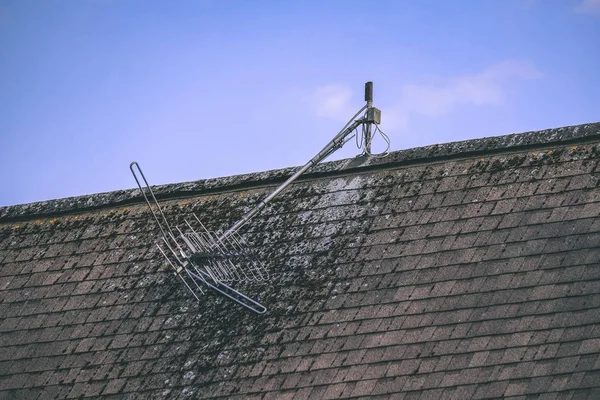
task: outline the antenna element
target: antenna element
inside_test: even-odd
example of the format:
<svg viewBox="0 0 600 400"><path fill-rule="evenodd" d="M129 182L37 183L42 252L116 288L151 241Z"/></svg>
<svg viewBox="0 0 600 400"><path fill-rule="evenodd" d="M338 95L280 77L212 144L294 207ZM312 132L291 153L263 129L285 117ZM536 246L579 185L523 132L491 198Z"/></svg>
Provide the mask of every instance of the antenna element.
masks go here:
<svg viewBox="0 0 600 400"><path fill-rule="evenodd" d="M231 286L234 282L268 281L269 277L268 271L258 258L254 255L237 231L255 216L273 199L307 170L327 158L354 137L363 151L362 155L381 157L386 156L390 143L389 138L377 127L381 122L381 111L373 106L373 82L365 83L365 104L325 147L226 231L221 233L209 231L194 213L192 219L184 220L185 224L182 228L177 226L173 228L169 223L138 163L134 161L130 165L130 169L143 196L161 232L161 237L156 246L177 275L198 301L205 288L209 288L256 313L262 314L267 311L266 307ZM373 133L373 125L387 143L388 149L379 155L374 155L370 152ZM362 125L361 143L357 133L349 136ZM145 190L138 178L138 172L145 185ZM363 117L356 119L363 112Z"/></svg>

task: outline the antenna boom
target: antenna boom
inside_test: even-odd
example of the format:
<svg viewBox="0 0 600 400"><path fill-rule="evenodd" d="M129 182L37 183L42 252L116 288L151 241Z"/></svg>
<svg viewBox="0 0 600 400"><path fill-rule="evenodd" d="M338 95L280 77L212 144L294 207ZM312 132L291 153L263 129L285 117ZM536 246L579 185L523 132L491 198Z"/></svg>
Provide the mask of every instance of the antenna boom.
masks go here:
<svg viewBox="0 0 600 400"><path fill-rule="evenodd" d="M194 220L185 220L185 233L177 226L173 229L169 223L138 163L133 161L130 165L130 169L143 196L162 234L161 240L156 245L176 274L199 301L198 294L204 294L202 287L207 287L223 295L242 306L258 314L266 313L267 308L255 300L230 286L230 282L245 281L268 281L269 273L260 261L249 250L237 231L255 216L271 201L310 168L321 162L340 148L353 137L348 138L358 127L363 126L362 139L363 155L371 155L372 125L378 131L377 125L381 122L381 111L373 106L373 82L367 82L365 86L365 100L367 104L361 108L322 150L301 167L227 230L220 234L209 231L194 213ZM379 131L388 144L389 149L389 140L383 132ZM138 172L145 185L145 191L138 177ZM358 132L355 136L358 144ZM356 118L364 112L363 117ZM387 150L382 154L387 155Z"/></svg>

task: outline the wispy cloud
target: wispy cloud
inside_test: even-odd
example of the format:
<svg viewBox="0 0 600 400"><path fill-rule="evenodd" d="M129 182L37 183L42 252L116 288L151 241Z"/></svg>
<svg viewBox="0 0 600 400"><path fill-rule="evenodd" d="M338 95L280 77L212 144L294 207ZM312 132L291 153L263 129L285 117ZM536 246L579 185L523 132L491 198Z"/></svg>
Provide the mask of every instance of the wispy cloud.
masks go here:
<svg viewBox="0 0 600 400"><path fill-rule="evenodd" d="M447 115L459 107L467 105L501 105L506 102L515 84L522 80L528 80L540 78L542 74L532 63L512 60L508 60L489 67L480 72L472 74L447 78L431 78L436 83L413 83L402 86L396 99L390 106L382 108L386 129L402 130L407 128L412 117L419 115L435 118ZM316 89L313 93L305 98L318 116L327 117L345 122L360 105L359 98L353 98L353 91L345 85L328 85Z"/></svg>
<svg viewBox="0 0 600 400"><path fill-rule="evenodd" d="M342 121L347 120L358 107L352 106L352 91L348 86L337 84L332 84L317 88L313 93L305 97L305 100L317 115Z"/></svg>
<svg viewBox="0 0 600 400"><path fill-rule="evenodd" d="M456 107L462 104L482 105L487 104L502 104L505 100L507 92L506 84L515 79L534 79L541 76L540 72L531 64L513 61L508 61L494 65L479 73L446 79L444 83L439 85L417 84L406 85L401 91L401 102L404 107L408 107L413 112L431 116L441 116L449 113Z"/></svg>
<svg viewBox="0 0 600 400"><path fill-rule="evenodd" d="M583 0L579 5L575 7L575 11L581 13L589 14L598 15L600 16L600 0Z"/></svg>
<svg viewBox="0 0 600 400"><path fill-rule="evenodd" d="M398 102L385 110L386 120L394 128L407 128L411 115L422 115L430 117L440 117L448 114L460 106L469 105L500 105L506 102L513 84L520 80L538 79L542 76L541 72L531 63L509 60L491 66L478 73L443 79L438 84L408 84L401 88Z"/></svg>

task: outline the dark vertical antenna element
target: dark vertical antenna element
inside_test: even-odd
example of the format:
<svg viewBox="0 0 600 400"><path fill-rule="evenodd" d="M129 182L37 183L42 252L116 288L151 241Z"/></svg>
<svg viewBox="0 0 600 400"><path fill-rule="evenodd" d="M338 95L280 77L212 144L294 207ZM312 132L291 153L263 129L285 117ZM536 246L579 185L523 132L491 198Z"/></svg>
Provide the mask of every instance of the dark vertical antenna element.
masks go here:
<svg viewBox="0 0 600 400"><path fill-rule="evenodd" d="M373 82L370 81L365 83L365 97L364 99L367 103L367 107L372 107L373 97Z"/></svg>
<svg viewBox="0 0 600 400"><path fill-rule="evenodd" d="M367 121L363 126L363 130L362 134L363 138L362 138L364 146L363 150L363 154L370 154L371 150L372 132L372 124ZM367 117L369 113L373 108L373 82L368 81L365 85L365 100L367 104Z"/></svg>
<svg viewBox="0 0 600 400"><path fill-rule="evenodd" d="M130 168L138 186L159 228L162 236L156 245L161 253L196 299L200 300L198 295L204 293L203 288L208 287L256 313L262 314L267 311L266 307L232 287L230 283L239 282L269 281L269 273L263 264L250 250L239 233L240 228L256 215L273 199L307 170L325 159L339 149L351 139L356 138L358 147L363 149L363 155L381 157L386 156L390 145L389 139L378 127L381 121L381 111L373 106L373 83L368 81L365 85L365 104L325 147L226 231L221 233L209 231L195 214L192 219L184 221L186 225L172 227L166 217L143 173L137 162L131 162ZM387 150L376 156L370 152L373 134L373 125L387 143ZM141 175L146 189L141 184L136 173ZM362 127L362 134L354 133L358 127Z"/></svg>

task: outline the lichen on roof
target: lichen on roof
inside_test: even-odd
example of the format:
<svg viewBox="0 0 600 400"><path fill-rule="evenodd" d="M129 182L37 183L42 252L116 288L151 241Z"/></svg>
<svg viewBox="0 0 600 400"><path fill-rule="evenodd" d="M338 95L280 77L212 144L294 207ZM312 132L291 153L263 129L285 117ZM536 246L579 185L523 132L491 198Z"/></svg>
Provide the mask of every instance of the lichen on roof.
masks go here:
<svg viewBox="0 0 600 400"><path fill-rule="evenodd" d="M0 398L50 399L103 396L109 398L359 398L365 396L399 398L597 398L600 394L600 273L597 266L600 261L600 171L600 123L399 151L382 160L358 158L323 164L298 181L245 227L244 237L270 269L272 281L249 283L242 288L268 306L270 312L260 317L209 291L198 303L169 270L154 246L158 231L142 199L132 190L11 207L0 208ZM167 216L174 221L195 212L210 229L226 229L293 171L283 170L156 187Z"/></svg>

